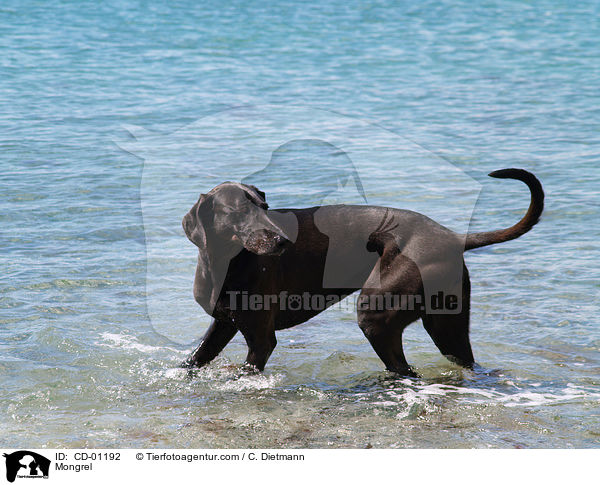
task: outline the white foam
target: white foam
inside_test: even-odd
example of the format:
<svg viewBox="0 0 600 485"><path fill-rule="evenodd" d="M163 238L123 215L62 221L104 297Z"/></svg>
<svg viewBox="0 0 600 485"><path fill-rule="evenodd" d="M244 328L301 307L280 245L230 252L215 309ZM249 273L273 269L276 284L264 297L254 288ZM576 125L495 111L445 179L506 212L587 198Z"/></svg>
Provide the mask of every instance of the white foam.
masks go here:
<svg viewBox="0 0 600 485"><path fill-rule="evenodd" d="M133 350L144 353L154 353L158 351L167 351L185 354L186 352L176 349L167 347L146 345L138 342L138 340L133 335L120 334L116 334L105 332L100 335L103 340L110 343L99 343L96 345L115 348L123 348Z"/></svg>
<svg viewBox="0 0 600 485"><path fill-rule="evenodd" d="M545 393L528 391L524 391L511 395L503 396L497 400L508 407L527 406L537 406L583 400L594 400L600 403L600 393L590 391L576 386L572 384L567 384L567 387L558 393Z"/></svg>
<svg viewBox="0 0 600 485"><path fill-rule="evenodd" d="M188 369L182 368L169 368L164 371L164 376L168 379L172 379L179 380L187 376L188 372L189 372Z"/></svg>
<svg viewBox="0 0 600 485"><path fill-rule="evenodd" d="M283 375L276 374L267 376L263 374L255 374L257 375L243 376L236 379L229 380L221 383L217 383L217 387L222 390L231 391L258 390L272 388L276 386L283 379Z"/></svg>
<svg viewBox="0 0 600 485"><path fill-rule="evenodd" d="M397 416L403 418L410 414L412 408L416 405L424 405L426 408L436 404L431 398L441 396L454 397L468 404L496 404L508 407L534 407L586 400L600 402L600 393L571 383L567 384L565 388L552 392L546 392L530 389L524 389L511 381L507 383L518 392L511 393L490 389L463 387L445 384L416 384L408 380L405 388L391 390L386 392L386 398L374 404L384 407L389 407L393 405L403 404L407 409ZM541 383L533 383L531 387L536 389L540 387ZM362 396L359 400L366 400L367 396Z"/></svg>

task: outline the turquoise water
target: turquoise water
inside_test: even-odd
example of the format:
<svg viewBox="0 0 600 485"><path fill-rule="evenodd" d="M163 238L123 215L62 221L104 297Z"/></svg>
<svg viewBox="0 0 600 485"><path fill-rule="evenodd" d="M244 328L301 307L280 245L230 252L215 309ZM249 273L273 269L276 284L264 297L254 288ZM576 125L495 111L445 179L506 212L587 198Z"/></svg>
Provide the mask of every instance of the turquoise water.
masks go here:
<svg viewBox="0 0 600 485"><path fill-rule="evenodd" d="M415 6L382 1L368 6L346 2L204 5L184 1L173 7L141 2L106 2L101 5L7 1L0 6L0 370L0 444L4 447L524 447L597 447L600 443L600 364L598 210L600 142L600 9L596 2L422 2ZM386 372L357 326L351 308L332 309L303 325L278 334L278 345L262 376L244 376L236 366L245 357L245 344L237 336L215 363L191 375L177 368L209 322L191 298L194 250L179 228L180 219L200 192L226 179L240 179L267 165L272 150L299 136L331 141L346 152L358 170L370 202L420 210L451 227L484 230L508 226L521 216L529 200L523 184L487 178L491 170L516 166L533 171L544 184L548 203L541 223L519 240L466 254L473 285L471 340L481 372L464 372L441 357L418 322L405 331L405 352L423 378L399 380ZM319 191L311 177L324 163L313 153L296 178L269 180L267 195L273 206L292 204Z"/></svg>

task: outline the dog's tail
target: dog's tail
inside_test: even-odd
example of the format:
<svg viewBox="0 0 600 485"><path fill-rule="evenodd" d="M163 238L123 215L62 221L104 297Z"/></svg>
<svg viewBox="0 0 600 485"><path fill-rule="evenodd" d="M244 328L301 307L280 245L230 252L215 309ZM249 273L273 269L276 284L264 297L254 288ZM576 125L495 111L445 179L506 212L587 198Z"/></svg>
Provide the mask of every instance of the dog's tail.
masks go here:
<svg viewBox="0 0 600 485"><path fill-rule="evenodd" d="M529 187L531 194L531 201L527 212L523 218L516 224L506 229L480 233L467 234L465 244L465 251L489 245L508 241L517 238L526 233L538 222L542 213L544 205L544 194L542 186L538 179L534 175L527 171L520 169L511 168L491 172L489 176L497 178L506 178L519 180L525 183Z"/></svg>

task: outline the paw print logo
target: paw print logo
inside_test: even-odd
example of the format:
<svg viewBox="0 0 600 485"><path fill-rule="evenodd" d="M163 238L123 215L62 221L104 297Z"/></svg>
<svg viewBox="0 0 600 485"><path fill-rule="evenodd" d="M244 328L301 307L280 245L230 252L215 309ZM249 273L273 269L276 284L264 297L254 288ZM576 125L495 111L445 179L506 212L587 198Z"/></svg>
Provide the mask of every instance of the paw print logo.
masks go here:
<svg viewBox="0 0 600 485"><path fill-rule="evenodd" d="M380 225L370 234L366 247L367 251L372 252L376 252L381 256L387 244L394 243L395 239L392 231L398 227L398 223L394 224L394 217L393 215L388 219L389 210L387 208Z"/></svg>
<svg viewBox="0 0 600 485"><path fill-rule="evenodd" d="M300 295L289 295L288 300L288 309L295 311L300 309L302 301Z"/></svg>

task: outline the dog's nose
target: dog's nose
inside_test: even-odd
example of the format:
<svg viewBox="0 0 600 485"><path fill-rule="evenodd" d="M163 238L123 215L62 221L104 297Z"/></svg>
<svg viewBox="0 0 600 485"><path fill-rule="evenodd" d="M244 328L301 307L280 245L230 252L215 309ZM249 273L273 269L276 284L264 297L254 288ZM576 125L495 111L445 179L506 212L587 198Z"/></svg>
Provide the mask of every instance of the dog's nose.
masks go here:
<svg viewBox="0 0 600 485"><path fill-rule="evenodd" d="M289 240L283 236L277 234L274 236L274 240L275 246L278 250L282 250L289 244Z"/></svg>
<svg viewBox="0 0 600 485"><path fill-rule="evenodd" d="M281 246L283 246L288 241L287 238L284 237L278 234L275 237L275 242L278 247Z"/></svg>

